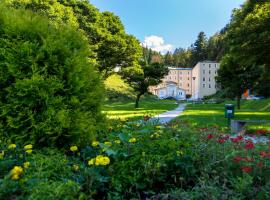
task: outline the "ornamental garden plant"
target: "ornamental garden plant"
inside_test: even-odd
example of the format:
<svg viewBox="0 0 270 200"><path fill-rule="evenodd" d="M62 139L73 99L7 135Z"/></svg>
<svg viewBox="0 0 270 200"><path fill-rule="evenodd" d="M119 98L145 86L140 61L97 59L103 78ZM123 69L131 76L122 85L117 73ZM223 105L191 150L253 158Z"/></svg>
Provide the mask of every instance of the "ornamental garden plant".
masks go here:
<svg viewBox="0 0 270 200"><path fill-rule="evenodd" d="M23 144L30 143L40 147L56 146L60 148L69 146L73 142L78 144L82 144L86 141L93 140L100 127L105 125L103 123L104 118L100 110L102 99L103 88L93 62L88 57L92 50L88 44L84 35L80 32L72 28L62 24L57 26L53 24L47 19L29 11L12 9L8 9L4 6L0 4L0 117L0 139L4 141L19 142Z"/></svg>

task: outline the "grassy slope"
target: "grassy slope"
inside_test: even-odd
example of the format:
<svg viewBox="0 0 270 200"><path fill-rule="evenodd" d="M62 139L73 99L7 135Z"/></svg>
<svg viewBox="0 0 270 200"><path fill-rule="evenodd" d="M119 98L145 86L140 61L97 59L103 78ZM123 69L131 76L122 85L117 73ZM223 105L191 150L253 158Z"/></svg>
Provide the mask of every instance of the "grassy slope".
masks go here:
<svg viewBox="0 0 270 200"><path fill-rule="evenodd" d="M132 88L127 84L123 81L119 75L111 75L105 82L105 86L107 90L111 91L116 98L108 100L103 107L103 112L106 113L109 118L114 118L131 119L135 120L145 115L149 115L152 116L166 111L171 110L177 107L177 104L175 104L175 101L165 100L159 101L152 98L146 97L142 97L140 104L140 108L136 109L134 107L134 103L133 99L135 99L135 94Z"/></svg>
<svg viewBox="0 0 270 200"><path fill-rule="evenodd" d="M135 97L133 89L126 83L123 81L119 75L116 74L111 76L104 82L106 90L114 91L115 92L119 94L121 94L121 96Z"/></svg>
<svg viewBox="0 0 270 200"><path fill-rule="evenodd" d="M220 104L192 104L188 105L181 118L182 119L190 121L195 126L202 126L202 127L214 125L218 125L222 127L227 126L227 120L224 116L224 103ZM263 100L251 100L242 102L242 107L240 110L236 110L235 115L235 119L245 119L266 120L270 120L270 99ZM270 125L266 124L261 127L265 128L270 129ZM226 102L229 103L235 103L233 102Z"/></svg>

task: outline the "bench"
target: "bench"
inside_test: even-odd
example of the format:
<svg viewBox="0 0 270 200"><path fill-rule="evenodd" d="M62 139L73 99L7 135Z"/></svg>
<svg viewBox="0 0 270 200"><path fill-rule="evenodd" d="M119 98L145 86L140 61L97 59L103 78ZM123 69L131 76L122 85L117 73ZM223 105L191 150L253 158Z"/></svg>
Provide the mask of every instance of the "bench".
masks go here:
<svg viewBox="0 0 270 200"><path fill-rule="evenodd" d="M231 132L234 133L238 133L244 130L244 128L247 122L248 123L269 123L270 125L270 120L231 120Z"/></svg>

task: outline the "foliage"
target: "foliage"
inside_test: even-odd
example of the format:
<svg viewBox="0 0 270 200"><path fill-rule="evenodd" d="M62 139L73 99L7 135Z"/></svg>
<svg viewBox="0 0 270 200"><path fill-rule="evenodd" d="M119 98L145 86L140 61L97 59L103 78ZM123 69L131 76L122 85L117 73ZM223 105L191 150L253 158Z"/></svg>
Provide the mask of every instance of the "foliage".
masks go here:
<svg viewBox="0 0 270 200"><path fill-rule="evenodd" d="M191 47L192 52L191 61L193 66L196 65L197 62L203 61L207 59L207 44L208 42L206 36L204 32L200 32L198 35L198 37L194 44Z"/></svg>
<svg viewBox="0 0 270 200"><path fill-rule="evenodd" d="M98 76L93 66L93 63L89 61L88 56L91 51L85 38L79 33L73 29L63 25L55 26L49 23L47 19L39 16L29 11L10 9L1 6L0 20L1 24L0 29L0 97L0 124L1 122L0 133L1 139L5 138L10 140L24 143L29 142L42 146L51 146L56 145L60 147L75 143L81 144L94 138L103 120L103 117L100 111L100 107L102 96L102 87Z"/></svg>
<svg viewBox="0 0 270 200"><path fill-rule="evenodd" d="M151 63L149 64L145 61L141 61L141 70L137 70L137 71L133 68L128 68L122 72L123 76L125 79L127 81L137 94L136 100L135 103L135 108L139 108L139 103L140 97L148 91L149 86L153 86L159 84L164 76L169 73L168 72L168 68L163 64L159 63Z"/></svg>
<svg viewBox="0 0 270 200"><path fill-rule="evenodd" d="M134 36L126 34L122 23L119 18L112 13L108 12L101 12L87 1L83 0L68 1L64 0L41 1L31 0L5 0L9 5L16 8L21 7L32 10L37 13L48 17L52 23L58 24L62 23L77 27L86 35L89 43L93 47L93 51L89 52L89 57L96 60L96 64L99 71L104 79L108 77L112 74L115 67L120 66L123 68L127 67L136 66L137 63L142 54L142 49L138 40Z"/></svg>
<svg viewBox="0 0 270 200"><path fill-rule="evenodd" d="M256 83L258 77L260 76L261 72L260 68L254 65L241 65L237 59L231 55L227 54L222 60L220 67L218 71L217 83L221 85L222 89L226 89L230 97L237 97L237 105L239 110L240 108L240 100L242 96L242 95L246 90L251 89L254 87L254 83Z"/></svg>
<svg viewBox="0 0 270 200"><path fill-rule="evenodd" d="M225 130L215 126L200 129L194 128L188 123L179 120L165 126L150 122L145 121L137 122L113 121L111 127L86 147L72 146L64 152L52 149L35 150L30 154L25 154L25 149L18 144L14 146L1 144L0 151L4 153L0 161L1 168L0 175L0 197L6 199L14 198L27 199L53 199L57 198L82 199L158 199L162 198L177 199L185 198L200 199L204 198L219 199L227 199L234 197L241 199L269 199L269 177L270 153L268 144L255 144L245 139L241 136L233 137L227 134ZM13 180L10 173L15 166L24 166L19 179ZM28 165L23 164L28 161Z"/></svg>
<svg viewBox="0 0 270 200"><path fill-rule="evenodd" d="M269 96L270 78L270 72L269 47L267 44L269 43L269 39L268 35L270 34L269 22L270 16L270 1L246 1L242 7L234 11L231 21L227 28L225 39L227 43L228 47L227 55L228 55L225 59L229 56L234 58L237 65L245 68L249 68L253 67L261 70L260 74L254 73L257 69L253 69L249 72L253 80L253 88L257 88L256 89L260 95ZM245 76L245 71L244 74L238 74L241 80L241 76ZM236 66L231 66L230 69L234 68Z"/></svg>

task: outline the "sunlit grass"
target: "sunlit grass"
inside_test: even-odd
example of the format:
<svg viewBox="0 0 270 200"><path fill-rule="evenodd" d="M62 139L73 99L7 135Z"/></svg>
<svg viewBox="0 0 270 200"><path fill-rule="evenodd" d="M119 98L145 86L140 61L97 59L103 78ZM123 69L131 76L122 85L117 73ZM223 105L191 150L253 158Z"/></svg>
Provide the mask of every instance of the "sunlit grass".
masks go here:
<svg viewBox="0 0 270 200"><path fill-rule="evenodd" d="M220 104L189 104L183 114L180 118L188 121L195 126L203 127L208 126L217 125L221 127L225 127L228 126L228 120L225 118L224 103ZM270 120L270 107L269 109L270 99L255 101L243 101L241 110L236 109L235 115L235 119L252 120ZM270 125L266 124L260 124L257 127L269 129ZM256 127L255 125L251 124L247 127ZM228 103L233 103L232 101Z"/></svg>
<svg viewBox="0 0 270 200"><path fill-rule="evenodd" d="M178 105L175 101L167 100L149 100L145 99L147 100L142 100L140 103L140 107L136 109L134 107L134 102L121 102L106 104L103 107L103 113L105 113L106 114L108 118L113 119L119 119L117 118L124 119L130 119L135 120L146 115L152 116L171 110L175 109Z"/></svg>

